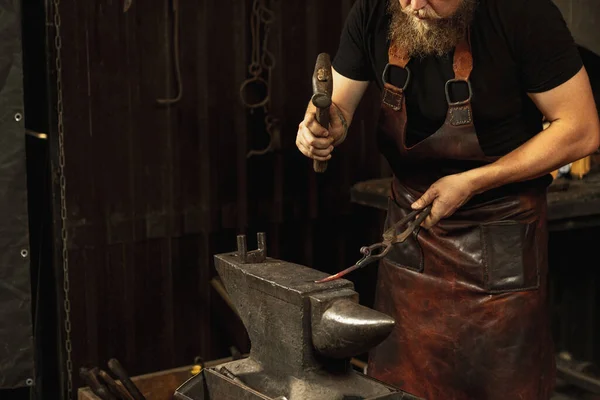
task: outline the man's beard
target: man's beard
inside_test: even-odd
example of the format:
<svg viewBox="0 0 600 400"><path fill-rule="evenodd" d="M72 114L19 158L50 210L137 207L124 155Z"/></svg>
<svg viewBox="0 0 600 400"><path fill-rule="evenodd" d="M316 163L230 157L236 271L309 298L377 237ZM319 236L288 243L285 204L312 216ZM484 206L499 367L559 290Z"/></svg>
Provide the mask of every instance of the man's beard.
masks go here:
<svg viewBox="0 0 600 400"><path fill-rule="evenodd" d="M461 4L452 16L445 18L430 18L425 21L421 21L411 15L407 15L402 9L399 0L389 0L388 11L392 17L388 37L398 48L406 50L410 56L422 58L429 55L442 56L452 50L457 44L459 40L466 36L467 29L472 20L478 0L462 0Z"/></svg>

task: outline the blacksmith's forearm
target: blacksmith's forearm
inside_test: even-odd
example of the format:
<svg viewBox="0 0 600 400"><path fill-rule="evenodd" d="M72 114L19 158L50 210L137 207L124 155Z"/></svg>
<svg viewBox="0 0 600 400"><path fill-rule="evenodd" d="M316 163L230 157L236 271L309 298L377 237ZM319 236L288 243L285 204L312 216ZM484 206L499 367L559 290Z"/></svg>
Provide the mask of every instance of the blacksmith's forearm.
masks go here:
<svg viewBox="0 0 600 400"><path fill-rule="evenodd" d="M558 120L554 122L546 129L515 150L491 164L464 173L473 181L474 193L480 193L507 184L536 178L549 173L569 163L582 158L594 152L599 146L600 135L597 123L591 123L581 126L574 127L570 122Z"/></svg>
<svg viewBox="0 0 600 400"><path fill-rule="evenodd" d="M342 103L339 104L334 101L333 102L337 108L343 116L348 127L349 127L353 119L354 113L355 113L355 109L350 110Z"/></svg>

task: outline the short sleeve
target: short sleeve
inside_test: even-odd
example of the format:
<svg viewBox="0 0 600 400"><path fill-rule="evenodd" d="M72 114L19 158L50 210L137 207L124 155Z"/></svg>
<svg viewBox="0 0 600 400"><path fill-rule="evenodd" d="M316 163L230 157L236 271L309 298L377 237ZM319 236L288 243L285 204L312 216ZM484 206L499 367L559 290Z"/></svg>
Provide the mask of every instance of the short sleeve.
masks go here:
<svg viewBox="0 0 600 400"><path fill-rule="evenodd" d="M333 68L342 75L353 80L366 81L370 80L372 73L366 48L366 28L368 15L367 4L368 0L357 0L354 4L349 13L345 22L341 35L338 48L332 63Z"/></svg>
<svg viewBox="0 0 600 400"><path fill-rule="evenodd" d="M569 80L582 68L583 64L580 54L570 31L558 7L550 0L519 0L521 11L512 10L514 20L512 25L515 33L513 44L521 73L524 89L530 93L538 93L550 90Z"/></svg>

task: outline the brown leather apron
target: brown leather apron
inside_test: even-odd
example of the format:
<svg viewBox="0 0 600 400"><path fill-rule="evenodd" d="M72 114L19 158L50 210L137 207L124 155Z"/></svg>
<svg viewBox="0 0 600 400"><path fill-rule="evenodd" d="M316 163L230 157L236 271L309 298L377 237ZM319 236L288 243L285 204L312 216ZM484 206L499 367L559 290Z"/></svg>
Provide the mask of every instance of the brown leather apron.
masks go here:
<svg viewBox="0 0 600 400"><path fill-rule="evenodd" d="M428 400L549 399L554 383L554 359L546 299L547 254L546 189L534 188L471 200L450 217L442 220L431 229L419 229L406 242L399 244L380 262L374 307L396 318L396 328L389 337L370 354L368 369L369 375ZM492 161L481 149L474 127L470 100L451 102L452 85L468 84L473 63L468 41L464 40L455 48L453 65L455 78L446 84L448 107L446 121L440 129L426 139L409 147L406 140L406 109L403 89L390 84L386 79L390 67L386 67L378 133L382 151L395 171L385 229L410 211L410 205L434 182L443 176L467 170ZM389 48L389 63L408 71L409 56L400 49ZM410 82L409 72L404 90Z"/></svg>

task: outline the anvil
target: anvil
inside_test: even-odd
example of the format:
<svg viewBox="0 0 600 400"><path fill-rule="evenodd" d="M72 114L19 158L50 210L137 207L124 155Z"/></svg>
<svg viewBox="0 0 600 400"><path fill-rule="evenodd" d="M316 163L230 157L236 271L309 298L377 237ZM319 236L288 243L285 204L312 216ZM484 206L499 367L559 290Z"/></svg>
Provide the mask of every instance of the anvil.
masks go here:
<svg viewBox="0 0 600 400"><path fill-rule="evenodd" d="M360 304L352 282L344 279L319 284L314 282L328 275L315 269L267 257L265 234L258 233L258 250L247 252L245 235L238 235L238 251L214 256L216 269L246 328L251 342L249 357L205 369L199 374L189 379L177 389L174 398L181 400L323 400L419 399L413 396L365 375L351 367L350 358L364 353L384 340L390 333L395 323L391 317Z"/></svg>

